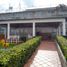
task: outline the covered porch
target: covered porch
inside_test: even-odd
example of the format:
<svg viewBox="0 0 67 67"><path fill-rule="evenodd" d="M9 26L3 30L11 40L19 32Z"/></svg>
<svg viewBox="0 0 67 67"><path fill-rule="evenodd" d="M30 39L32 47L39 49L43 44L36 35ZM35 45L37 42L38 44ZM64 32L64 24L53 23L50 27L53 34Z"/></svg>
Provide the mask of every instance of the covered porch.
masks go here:
<svg viewBox="0 0 67 67"><path fill-rule="evenodd" d="M37 35L39 35L37 34L44 36L45 33L50 33L51 35L55 35L53 34L58 35L64 35L65 37L66 33L66 23L65 19L43 19L45 20L41 19L43 20L30 20L32 21L27 20L23 21L24 20L18 21L12 21L2 22L0 25L0 34L4 34L5 36L5 38L10 39L12 37L17 37L18 39L22 39L22 37L31 38ZM40 33L41 34L39 34L39 33Z"/></svg>

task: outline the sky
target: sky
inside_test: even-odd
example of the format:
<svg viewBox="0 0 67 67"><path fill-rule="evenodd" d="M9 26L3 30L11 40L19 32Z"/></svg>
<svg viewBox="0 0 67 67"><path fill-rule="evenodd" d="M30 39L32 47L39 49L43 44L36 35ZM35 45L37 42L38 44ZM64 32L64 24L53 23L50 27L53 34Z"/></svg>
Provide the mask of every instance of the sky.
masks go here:
<svg viewBox="0 0 67 67"><path fill-rule="evenodd" d="M67 5L67 0L0 0L0 12L4 12L17 11L22 11L27 9L38 8L43 8L50 7L54 7L60 4L64 4ZM12 7L14 8L11 10L9 10L9 6Z"/></svg>

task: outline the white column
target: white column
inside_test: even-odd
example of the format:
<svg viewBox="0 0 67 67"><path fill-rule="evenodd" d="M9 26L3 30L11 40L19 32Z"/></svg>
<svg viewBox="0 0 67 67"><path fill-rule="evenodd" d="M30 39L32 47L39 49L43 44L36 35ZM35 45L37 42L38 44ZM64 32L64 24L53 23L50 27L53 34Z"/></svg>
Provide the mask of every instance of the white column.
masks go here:
<svg viewBox="0 0 67 67"><path fill-rule="evenodd" d="M62 33L65 37L66 33L66 26L65 19L62 23L62 27L63 31L62 29Z"/></svg>
<svg viewBox="0 0 67 67"><path fill-rule="evenodd" d="M10 37L10 23L8 23L7 26L7 39L11 38Z"/></svg>
<svg viewBox="0 0 67 67"><path fill-rule="evenodd" d="M33 37L34 37L36 33L35 32L35 22L33 22Z"/></svg>

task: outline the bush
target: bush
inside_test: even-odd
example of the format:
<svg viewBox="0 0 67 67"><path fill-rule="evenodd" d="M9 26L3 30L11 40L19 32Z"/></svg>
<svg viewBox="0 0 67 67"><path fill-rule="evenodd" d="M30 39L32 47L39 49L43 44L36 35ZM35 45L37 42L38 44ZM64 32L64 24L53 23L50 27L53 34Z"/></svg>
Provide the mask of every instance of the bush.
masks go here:
<svg viewBox="0 0 67 67"><path fill-rule="evenodd" d="M6 50L0 50L0 67L22 67L32 54L35 50L39 44L41 39L41 37L36 37L32 39L25 42L26 43L20 44L18 45Z"/></svg>
<svg viewBox="0 0 67 67"><path fill-rule="evenodd" d="M67 61L67 39L62 36L57 36L57 38L56 38L61 48L64 55Z"/></svg>
<svg viewBox="0 0 67 67"><path fill-rule="evenodd" d="M7 43L5 39L1 39L3 40L0 40L0 48L7 48L15 46L14 45L14 43Z"/></svg>
<svg viewBox="0 0 67 67"><path fill-rule="evenodd" d="M0 40L0 48L5 48L9 47L9 43L6 43L5 39L1 39L3 40Z"/></svg>

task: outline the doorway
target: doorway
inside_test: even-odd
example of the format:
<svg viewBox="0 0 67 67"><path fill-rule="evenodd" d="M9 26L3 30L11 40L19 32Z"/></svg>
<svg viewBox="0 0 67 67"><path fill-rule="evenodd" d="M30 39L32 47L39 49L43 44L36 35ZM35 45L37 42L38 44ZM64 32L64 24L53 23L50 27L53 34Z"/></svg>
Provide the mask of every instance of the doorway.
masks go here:
<svg viewBox="0 0 67 67"><path fill-rule="evenodd" d="M37 37L38 35L42 36L42 39L48 40L49 38L49 40L53 38L57 33L57 28L59 25L59 23L57 22L53 23L55 22L51 22L47 23L36 23L36 33Z"/></svg>

